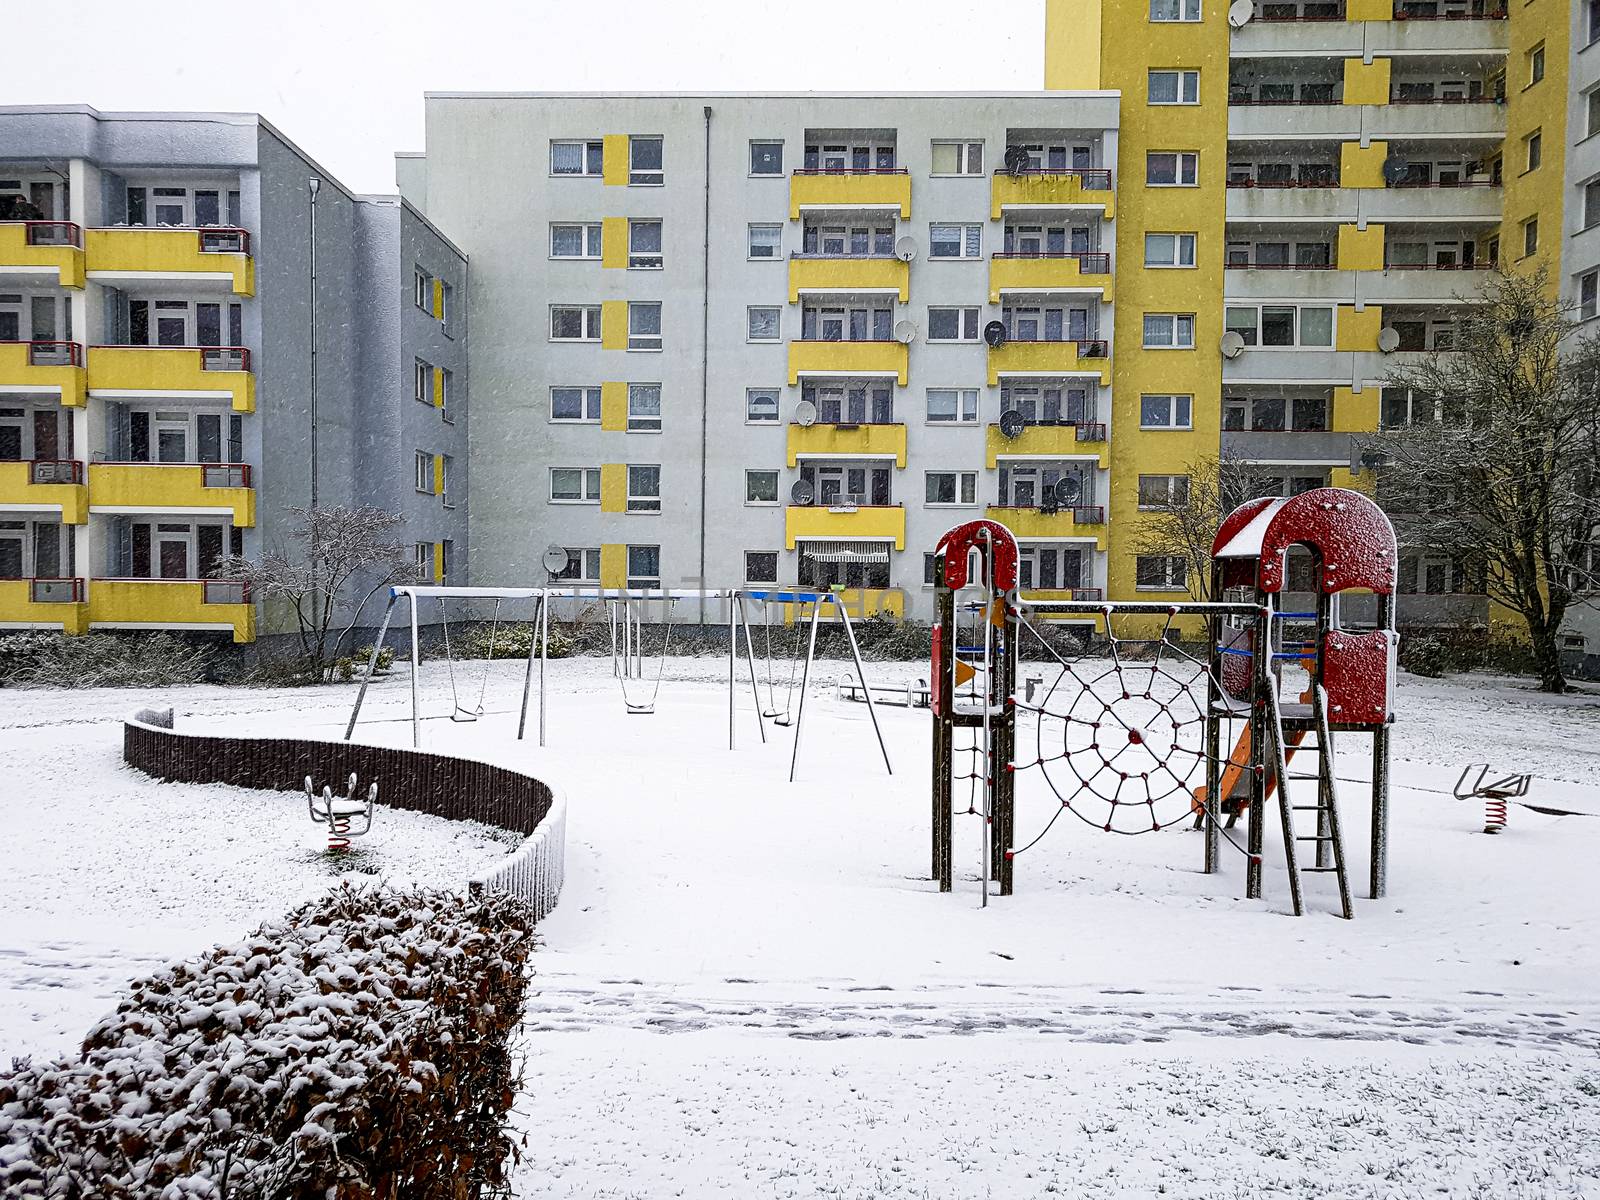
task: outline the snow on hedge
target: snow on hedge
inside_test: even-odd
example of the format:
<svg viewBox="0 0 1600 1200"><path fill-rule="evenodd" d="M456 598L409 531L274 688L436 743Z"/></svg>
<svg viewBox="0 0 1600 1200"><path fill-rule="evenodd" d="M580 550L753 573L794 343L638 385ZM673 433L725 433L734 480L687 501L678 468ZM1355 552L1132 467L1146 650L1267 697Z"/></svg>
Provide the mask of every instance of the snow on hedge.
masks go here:
<svg viewBox="0 0 1600 1200"><path fill-rule="evenodd" d="M468 897L445 891L362 889L345 885L239 941L166 968L137 983L116 1011L88 1032L80 1056L37 1064L24 1061L0 1080L0 1192L9 1197L239 1197L263 1195L454 1197L501 1183L510 1147L502 1128L514 1085L507 1041L522 1012L532 925L524 904L503 892Z"/></svg>

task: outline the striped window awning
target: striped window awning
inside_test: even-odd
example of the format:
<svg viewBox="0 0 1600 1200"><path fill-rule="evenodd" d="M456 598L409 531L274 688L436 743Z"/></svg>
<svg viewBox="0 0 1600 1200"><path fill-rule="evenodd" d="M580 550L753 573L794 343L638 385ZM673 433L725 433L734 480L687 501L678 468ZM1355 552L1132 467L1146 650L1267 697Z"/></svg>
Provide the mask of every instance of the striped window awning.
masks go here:
<svg viewBox="0 0 1600 1200"><path fill-rule="evenodd" d="M799 544L800 553L814 561L829 563L889 563L892 546L890 541L878 541L802 540Z"/></svg>

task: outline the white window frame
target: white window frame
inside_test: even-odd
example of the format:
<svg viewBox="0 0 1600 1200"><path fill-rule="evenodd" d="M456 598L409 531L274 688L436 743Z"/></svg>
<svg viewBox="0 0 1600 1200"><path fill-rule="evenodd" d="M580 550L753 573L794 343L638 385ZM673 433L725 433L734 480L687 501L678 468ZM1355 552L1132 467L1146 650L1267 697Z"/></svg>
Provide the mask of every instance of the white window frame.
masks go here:
<svg viewBox="0 0 1600 1200"><path fill-rule="evenodd" d="M625 511L629 513L646 513L654 514L662 512L662 497L661 466L657 464L628 464L625 469L626 489ZM655 488L653 493L648 490L647 478L643 477L637 482L641 490L636 491L635 471L654 471Z"/></svg>
<svg viewBox="0 0 1600 1200"><path fill-rule="evenodd" d="M929 225L928 258L933 261L974 261L982 258L983 227L981 223L959 222L936 222ZM935 231L943 231L947 239L950 231L954 231L961 252L957 254L942 254L936 252L941 234Z"/></svg>
<svg viewBox="0 0 1600 1200"><path fill-rule="evenodd" d="M567 139L558 138L550 140L550 150L548 162L549 176L557 178L597 178L603 175L604 142L600 139ZM557 146L579 146L582 169L578 171L556 171L555 156ZM590 169L591 163L590 150L599 147L598 169Z"/></svg>
<svg viewBox="0 0 1600 1200"><path fill-rule="evenodd" d="M1580 274L1577 281L1578 304L1577 315L1579 321L1590 321L1600 314L1600 271L1593 270Z"/></svg>
<svg viewBox="0 0 1600 1200"><path fill-rule="evenodd" d="M1145 232L1144 267L1151 269L1196 269L1197 234L1190 232ZM1170 261L1152 261L1152 239L1170 239Z"/></svg>
<svg viewBox="0 0 1600 1200"><path fill-rule="evenodd" d="M1137 506L1139 511L1161 511L1188 506L1191 494L1190 477L1185 474L1141 474L1137 475ZM1163 497L1159 499L1145 500L1146 482L1162 484Z"/></svg>
<svg viewBox="0 0 1600 1200"><path fill-rule="evenodd" d="M626 584L629 588L660 588L662 580L660 571L661 561L661 547L657 544L628 544L625 548L624 564L627 569ZM633 573L635 550L642 551L648 550L655 552L657 571L652 575L641 575Z"/></svg>
<svg viewBox="0 0 1600 1200"><path fill-rule="evenodd" d="M930 176L936 178L982 177L984 173L984 139L961 139L937 138L932 140L930 150ZM931 165L941 147L955 147L957 168L953 171L940 171Z"/></svg>
<svg viewBox="0 0 1600 1200"><path fill-rule="evenodd" d="M434 455L420 450L415 452L414 465L415 469L414 490L420 494L432 495L434 491Z"/></svg>
<svg viewBox="0 0 1600 1200"><path fill-rule="evenodd" d="M925 391L925 405L926 423L935 426L975 425L978 421L979 393L977 388L931 387ZM936 395L943 396L947 395L953 398L953 416L949 418L934 416L933 401Z"/></svg>
<svg viewBox="0 0 1600 1200"><path fill-rule="evenodd" d="M425 360L420 358L414 358L414 399L418 402L432 406L433 402L432 389L433 366Z"/></svg>
<svg viewBox="0 0 1600 1200"><path fill-rule="evenodd" d="M1195 346L1195 314L1191 313L1144 313L1141 322L1142 348L1150 350L1193 350ZM1170 322L1170 340L1163 342L1152 342L1148 322L1153 318L1165 319ZM1180 341L1180 332L1185 321L1187 323L1188 341Z"/></svg>
<svg viewBox="0 0 1600 1200"><path fill-rule="evenodd" d="M664 221L659 218L628 218L628 270L662 270L664 265ZM658 231L658 249L652 251L647 249L639 250L635 249L634 241L636 232L650 226L655 226Z"/></svg>
<svg viewBox="0 0 1600 1200"><path fill-rule="evenodd" d="M1198 187L1198 151L1151 150L1146 153L1147 160L1145 186L1153 188L1167 188ZM1152 182L1150 178L1152 160L1171 156L1174 161L1174 182Z"/></svg>
<svg viewBox="0 0 1600 1200"><path fill-rule="evenodd" d="M1202 21L1202 0L1166 0L1179 15L1173 16L1158 15L1158 5L1163 4L1164 0L1150 0L1148 20L1152 23L1196 23Z"/></svg>
<svg viewBox="0 0 1600 1200"><path fill-rule="evenodd" d="M566 304L551 304L549 321L550 342L582 343L596 343L601 341L602 315L602 305ZM582 313L583 335L576 337L563 337L556 334L557 313L577 311Z"/></svg>
<svg viewBox="0 0 1600 1200"><path fill-rule="evenodd" d="M1135 589L1142 591L1174 592L1187 590L1187 563L1182 555L1137 555L1135 563ZM1138 565L1141 560L1159 559L1164 560L1166 568L1162 582L1158 584L1138 584ZM1178 582L1173 582L1174 576L1178 577Z"/></svg>
<svg viewBox="0 0 1600 1200"><path fill-rule="evenodd" d="M556 575L555 579L563 583L584 584L598 584L600 580L601 561L602 555L600 547L563 547L568 556L569 567ZM576 574L570 573L570 566L575 556L578 564Z"/></svg>
<svg viewBox="0 0 1600 1200"><path fill-rule="evenodd" d="M781 485L780 472L774 468L747 468L745 472L745 493L744 502L747 507L778 507L781 502L780 483ZM770 476L772 480L772 499L768 500L752 498L752 477Z"/></svg>
<svg viewBox="0 0 1600 1200"><path fill-rule="evenodd" d="M777 425L781 423L782 388L746 388L745 423L755 425ZM752 401L757 397L765 397L770 395L772 399L772 417L752 416L753 405Z"/></svg>
<svg viewBox="0 0 1600 1200"><path fill-rule="evenodd" d="M662 383L628 383L626 428L628 432L641 433L660 433L663 428ZM650 402L652 389L654 394L654 413L650 412Z"/></svg>
<svg viewBox="0 0 1600 1200"><path fill-rule="evenodd" d="M932 344L975 342L979 339L980 308L973 306L959 306L938 305L927 308L926 340ZM937 336L933 332L934 315L936 313L956 313L957 334L953 337Z"/></svg>
<svg viewBox="0 0 1600 1200"><path fill-rule="evenodd" d="M561 424L599 424L602 418L602 388L597 385L572 385L552 385L550 389L550 422ZM585 415L578 417L564 417L556 414L556 396L558 392L579 392L580 406Z"/></svg>
<svg viewBox="0 0 1600 1200"><path fill-rule="evenodd" d="M1224 322L1225 332L1229 330L1239 332L1241 328L1230 321L1234 313L1245 310L1254 312L1254 321L1244 342L1253 350L1269 350L1332 349L1336 342L1335 325L1337 318L1337 306L1332 304L1298 304L1291 302L1248 302L1224 304ZM1294 326L1292 341L1286 344L1269 346L1262 344L1262 332L1264 325L1264 311L1269 308L1275 310L1292 309ZM1319 311L1328 313L1328 340L1308 343L1303 340L1303 314L1308 311Z"/></svg>
<svg viewBox="0 0 1600 1200"><path fill-rule="evenodd" d="M744 550L744 582L753 584L776 585L781 562L781 555L779 551L773 550ZM753 555L771 556L773 561L772 577L769 579L752 577L750 566L750 560Z"/></svg>
<svg viewBox="0 0 1600 1200"><path fill-rule="evenodd" d="M440 487L439 494L442 505L446 508L454 508L455 504L451 491L453 456L446 454L442 454L438 456L440 464Z"/></svg>
<svg viewBox="0 0 1600 1200"><path fill-rule="evenodd" d="M1150 68L1147 73L1147 104L1151 106L1195 106L1199 104L1199 70L1186 68ZM1158 77L1163 80L1172 76L1175 100L1159 100L1154 97Z"/></svg>
<svg viewBox="0 0 1600 1200"><path fill-rule="evenodd" d="M631 351L659 352L663 349L664 341L662 330L663 326L663 306L660 302L628 301L628 333L627 348ZM655 312L656 333L636 332L635 328L636 322L635 318L645 316L652 308Z"/></svg>
<svg viewBox="0 0 1600 1200"><path fill-rule="evenodd" d="M664 137L657 135L629 135L628 142L629 186L664 186ZM641 169L635 165L635 150L648 143L658 143L661 147L661 166L657 168L649 167Z"/></svg>
<svg viewBox="0 0 1600 1200"><path fill-rule="evenodd" d="M776 223L752 222L747 224L747 261L782 261L782 225ZM756 237L758 232L774 236L770 246L757 246ZM771 253L757 253L758 248L762 250L770 249Z"/></svg>
<svg viewBox="0 0 1600 1200"><path fill-rule="evenodd" d="M1193 409L1193 395L1178 393L1150 393L1140 395L1140 430L1175 431L1186 431L1192 429ZM1165 421L1158 423L1150 423L1146 421L1145 404L1149 401L1164 401L1167 417ZM1186 415L1180 424L1178 417L1180 407Z"/></svg>
<svg viewBox="0 0 1600 1200"><path fill-rule="evenodd" d="M432 316L432 292L433 276L419 266L414 266L414 303L416 307L423 310Z"/></svg>
<svg viewBox="0 0 1600 1200"><path fill-rule="evenodd" d="M548 497L551 504L599 505L601 501L602 481L602 470L598 467L552 466L548 470L549 480ZM556 472L575 472L579 473L578 488L578 495L574 497L558 497L556 493Z"/></svg>
<svg viewBox="0 0 1600 1200"><path fill-rule="evenodd" d="M599 260L602 256L603 225L599 222L551 222L549 226L549 258L554 261ZM568 254L558 253L556 244L557 230L579 230L579 239L582 244L582 250L576 254Z"/></svg>
<svg viewBox="0 0 1600 1200"><path fill-rule="evenodd" d="M782 178L785 174L783 165L784 151L784 143L783 139L756 138L749 140L748 176L752 178ZM755 149L759 146L776 146L778 154L777 169L773 171L756 171Z"/></svg>
<svg viewBox="0 0 1600 1200"><path fill-rule="evenodd" d="M924 508L946 508L975 507L978 503L978 471L944 470L929 470L924 472ZM935 482L947 477L952 480L952 490L957 499L950 501L928 500L928 492Z"/></svg>
<svg viewBox="0 0 1600 1200"><path fill-rule="evenodd" d="M773 343L782 341L781 306L771 305L749 305L747 308L746 343ZM772 332L770 336L757 336L756 326L757 314L770 314L772 321Z"/></svg>

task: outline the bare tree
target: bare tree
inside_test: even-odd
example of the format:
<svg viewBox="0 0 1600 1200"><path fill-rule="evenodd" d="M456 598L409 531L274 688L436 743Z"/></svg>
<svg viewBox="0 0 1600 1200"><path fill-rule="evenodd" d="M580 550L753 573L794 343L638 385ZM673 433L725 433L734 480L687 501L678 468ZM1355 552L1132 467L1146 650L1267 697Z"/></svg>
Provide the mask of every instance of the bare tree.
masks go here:
<svg viewBox="0 0 1600 1200"><path fill-rule="evenodd" d="M1586 601L1600 583L1595 574L1594 546L1600 511L1596 456L1600 450L1599 339L1580 336L1542 268L1531 274L1494 276L1480 288L1481 302L1463 310L1452 345L1391 374L1390 386L1412 388L1409 421L1362 440L1368 453L1377 455L1379 499L1394 519L1402 546L1472 564L1483 579L1488 597L1521 615L1527 629L1542 691L1560 692L1567 687L1560 663L1558 633L1569 606Z"/></svg>
<svg viewBox="0 0 1600 1200"><path fill-rule="evenodd" d="M1141 519L1133 540L1136 554L1181 557L1185 564L1186 591L1197 601L1214 600L1210 594L1212 541L1224 518L1249 497L1249 480L1242 462L1226 453L1197 459L1186 466L1187 487L1149 503L1141 496Z"/></svg>
<svg viewBox="0 0 1600 1200"><path fill-rule="evenodd" d="M350 636L367 602L385 586L417 582L418 570L408 545L394 536L406 519L399 514L372 506L335 508L291 508L290 513L300 523L288 532L293 547L266 551L257 561L234 555L220 560L213 573L216 577L245 580L257 596L285 601L296 618L300 647L308 672L327 680L344 641Z"/></svg>

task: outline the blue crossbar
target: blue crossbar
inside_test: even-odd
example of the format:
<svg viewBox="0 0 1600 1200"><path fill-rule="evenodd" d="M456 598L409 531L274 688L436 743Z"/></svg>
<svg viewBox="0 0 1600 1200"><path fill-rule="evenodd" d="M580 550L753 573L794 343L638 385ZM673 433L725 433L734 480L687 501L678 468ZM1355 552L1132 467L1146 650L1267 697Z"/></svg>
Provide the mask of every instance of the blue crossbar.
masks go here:
<svg viewBox="0 0 1600 1200"><path fill-rule="evenodd" d="M764 602L789 603L813 603L821 599L838 599L832 592L768 591L750 591L743 594L748 598Z"/></svg>
<svg viewBox="0 0 1600 1200"><path fill-rule="evenodd" d="M1245 657L1254 657L1254 650L1229 647L1219 647L1218 649L1221 654Z"/></svg>
<svg viewBox="0 0 1600 1200"><path fill-rule="evenodd" d="M1293 619L1314 619L1319 615L1314 612L1295 613L1297 612L1279 612L1273 614L1274 618L1282 620Z"/></svg>

